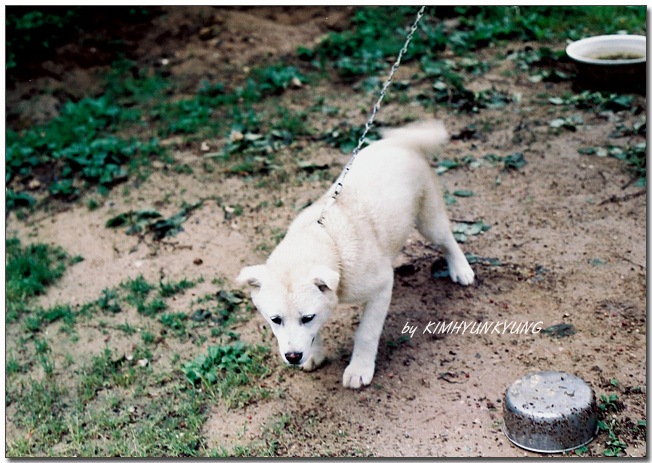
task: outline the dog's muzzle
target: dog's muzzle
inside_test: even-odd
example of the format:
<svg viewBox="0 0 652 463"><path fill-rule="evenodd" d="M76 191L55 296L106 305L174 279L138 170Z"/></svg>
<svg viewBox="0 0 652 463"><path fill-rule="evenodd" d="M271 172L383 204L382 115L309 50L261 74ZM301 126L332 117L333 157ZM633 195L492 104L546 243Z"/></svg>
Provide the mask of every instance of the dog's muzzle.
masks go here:
<svg viewBox="0 0 652 463"><path fill-rule="evenodd" d="M302 352L290 352L285 354L285 357L290 364L295 365L299 364L301 361L303 354Z"/></svg>

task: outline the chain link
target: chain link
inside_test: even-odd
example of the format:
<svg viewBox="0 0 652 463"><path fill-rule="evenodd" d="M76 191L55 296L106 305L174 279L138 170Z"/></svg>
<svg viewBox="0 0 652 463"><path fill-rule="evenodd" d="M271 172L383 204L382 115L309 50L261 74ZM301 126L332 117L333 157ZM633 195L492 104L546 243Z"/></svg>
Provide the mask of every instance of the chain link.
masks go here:
<svg viewBox="0 0 652 463"><path fill-rule="evenodd" d="M381 103L392 81L394 75L400 65L401 59L406 52L416 30L419 22L422 18L426 7L422 6L418 12L415 20L407 36L404 44L398 55L396 60L391 69L389 75L382 88L378 99L374 105L370 116L364 127L363 132L358 141L357 145L352 152L352 154L343 171L338 178L332 195L327 202L321 213L318 223L323 226L323 222L326 211L334 204L343 188L343 183L365 141L366 137L374 122L374 120L380 108Z"/></svg>

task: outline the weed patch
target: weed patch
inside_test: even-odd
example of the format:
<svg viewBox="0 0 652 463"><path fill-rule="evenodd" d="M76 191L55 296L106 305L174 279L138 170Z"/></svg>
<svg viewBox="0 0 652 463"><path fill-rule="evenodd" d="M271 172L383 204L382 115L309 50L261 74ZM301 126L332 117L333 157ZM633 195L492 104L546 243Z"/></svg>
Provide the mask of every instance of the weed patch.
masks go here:
<svg viewBox="0 0 652 463"><path fill-rule="evenodd" d="M217 399L223 400L229 406L241 407L253 400L266 395L266 391L260 382L270 372L263 362L268 353L268 349L260 346L250 346L240 341L227 345L209 346L206 354L202 354L193 361L185 363L182 370L187 380L194 386L200 386L209 394Z"/></svg>
<svg viewBox="0 0 652 463"><path fill-rule="evenodd" d="M363 76L373 74L388 67L384 58L395 55L402 45L405 39L405 33L398 28L403 28L408 21L412 19L418 9L411 7L393 7L393 14L388 14L388 9L380 7L357 9L351 21L351 28L340 33L330 33L313 51L302 46L298 51L299 57L307 61L311 61L314 66L323 70L330 66L336 71L338 76L345 82L351 82Z"/></svg>
<svg viewBox="0 0 652 463"><path fill-rule="evenodd" d="M643 9L613 6L606 7L572 6L561 9L550 6L500 6L484 7L462 6L454 9L461 17L461 23L456 29L456 34L449 39L456 44L458 51L481 48L501 40L514 39L543 41L557 39L566 39L577 40L589 35L593 30L608 34L616 32L622 28L640 31L644 23Z"/></svg>
<svg viewBox="0 0 652 463"><path fill-rule="evenodd" d="M101 353L90 360L90 365L84 367L80 373L80 381L78 391L81 400L86 401L94 398L100 390L105 388L120 387L125 387L131 385L135 382L137 374L133 366L132 367L123 355L114 359L114 353L106 347Z"/></svg>
<svg viewBox="0 0 652 463"><path fill-rule="evenodd" d="M159 293L161 297L166 298L174 296L179 294L183 294L186 290L194 287L203 280L196 281L198 282L188 280L184 278L184 279L178 282L174 282L168 281L164 283L163 281L160 282Z"/></svg>
<svg viewBox="0 0 652 463"><path fill-rule="evenodd" d="M301 74L297 68L293 66L278 65L274 65L266 68L255 69L253 73L257 84L258 91L264 96L281 94L292 85L299 87L308 80Z"/></svg>
<svg viewBox="0 0 652 463"><path fill-rule="evenodd" d="M576 40L596 31L603 33L613 33L623 29L645 33L645 7L567 7L562 9L546 6L501 6L483 7L462 6L453 8L459 22L452 26L438 20L439 10L433 7L428 8L404 60L420 59L434 56L448 47L457 55L464 55L504 40L523 40L548 41L568 38ZM413 21L417 7L369 7L357 9L351 21L351 28L339 33L331 33L313 50L302 47L298 50L298 56L323 71L332 68L343 81L348 82L376 73L389 67L385 58L394 57L402 45L406 34L406 26Z"/></svg>
<svg viewBox="0 0 652 463"><path fill-rule="evenodd" d="M470 91L464 86L460 77L456 75L450 74L434 82L432 86L432 93L422 93L417 96L417 101L425 105L433 104L440 105L444 105L456 111L470 113L476 113L482 109L501 109L513 102L518 98L501 91L494 89L477 92Z"/></svg>
<svg viewBox="0 0 652 463"><path fill-rule="evenodd" d="M6 300L7 308L6 317L7 323L15 320L28 309L30 299L36 296L43 295L52 284L62 276L65 271L66 267L83 259L79 256L72 258L61 248L43 244L32 244L22 247L20 241L16 238L6 239Z"/></svg>
<svg viewBox="0 0 652 463"><path fill-rule="evenodd" d="M239 111L242 106L247 106L261 101L266 98L272 98L280 95L292 86L300 86L308 79L295 67L279 64L264 68L256 68L251 71L252 77L247 80L244 86L239 86L229 92L222 83L212 83L204 82L196 97L179 101L174 103L164 103L151 109L148 115L157 123L159 136L167 136L175 134L191 134L202 137L218 134L223 128L221 122L225 111L232 110Z"/></svg>
<svg viewBox="0 0 652 463"><path fill-rule="evenodd" d="M169 280L165 282L161 281L157 287L146 280L142 275L121 282L117 288L103 288L101 297L82 306L73 316L80 315L92 316L97 310L105 314L114 314L122 311L125 307L130 306L135 308L139 314L148 317L155 317L168 308L165 300L183 293L188 289L194 287L204 280L200 278L195 281L184 279L177 282ZM150 343L153 339L149 339L150 334L143 334ZM134 328L128 328L130 332Z"/></svg>
<svg viewBox="0 0 652 463"><path fill-rule="evenodd" d="M343 154L350 154L357 145L365 127L357 127L346 125L341 125L329 131L324 137L325 141L339 149ZM380 135L377 129L372 127L372 128L368 133L362 146L363 148L373 141L380 139Z"/></svg>
<svg viewBox="0 0 652 463"><path fill-rule="evenodd" d="M178 232L182 231L182 225L188 218L191 212L199 207L203 204L202 200L190 205L185 204L179 212L167 219L163 219L160 213L152 210L130 211L119 214L113 217L106 222L106 226L110 228L127 227L127 235L148 233L152 235L155 240L159 241L164 238L170 236L175 236Z"/></svg>
<svg viewBox="0 0 652 463"><path fill-rule="evenodd" d="M452 228L453 234L457 242L465 242L469 236L471 236L479 234L490 229L492 227L485 224L481 221L477 222L458 222L454 224Z"/></svg>
<svg viewBox="0 0 652 463"><path fill-rule="evenodd" d="M611 156L624 162L628 166L628 170L638 177L637 186L646 187L646 160L647 156L646 143L645 141L632 146L628 146L624 148L610 145L584 148L579 148L578 153L586 155L595 155L598 157L604 157Z"/></svg>
<svg viewBox="0 0 652 463"><path fill-rule="evenodd" d="M34 203L26 198L27 192L21 198L11 185L17 182L25 183L30 179L38 177L48 185L48 190L51 195L69 199L76 197L80 191L76 182L77 178L90 184L99 185L101 193L126 178L127 174L124 165L141 155L149 155L158 149L157 139L144 142L119 138L112 134L126 122L131 122L140 115L125 112L106 97L95 99L84 99L76 103L68 102L64 105L59 116L46 125L36 127L17 133L11 130L7 130L6 169L6 183L12 193L12 200L6 207L29 205Z"/></svg>
<svg viewBox="0 0 652 463"><path fill-rule="evenodd" d="M102 295L97 301L97 305L102 312L117 313L123 311L119 303L117 291L113 289L106 288L102 290Z"/></svg>
<svg viewBox="0 0 652 463"><path fill-rule="evenodd" d="M459 167L471 165L476 163L476 160L470 154L461 158L445 159L437 160L437 173L440 175L448 171Z"/></svg>
<svg viewBox="0 0 652 463"><path fill-rule="evenodd" d="M56 321L61 320L67 325L73 325L76 321L76 315L75 313L69 304L64 305L57 305L47 310L39 311L39 315L45 322L49 323L53 323Z"/></svg>
<svg viewBox="0 0 652 463"><path fill-rule="evenodd" d="M603 451L603 455L609 457L621 457L627 446L617 435L619 428L615 419L612 419L610 422L598 421L598 429L603 432L606 432L608 436L606 444L607 448Z"/></svg>
<svg viewBox="0 0 652 463"><path fill-rule="evenodd" d="M558 106L573 106L578 109L593 110L597 112L606 111L620 112L621 111L638 111L639 107L635 96L631 95L620 94L604 92L591 92L586 90L578 94L570 94L568 93L561 97L551 97L547 99L548 103Z"/></svg>
<svg viewBox="0 0 652 463"><path fill-rule="evenodd" d="M205 450L205 444L200 434L205 417L204 399L193 390L179 384L180 375L163 372L156 376L143 360L152 356L138 347L132 356L117 355L109 349L103 350L75 373L77 383L71 390L60 386L60 382L51 380L19 382L15 376L8 382L7 405L16 404L16 412L13 417L16 425L25 432L25 436L11 442L7 448L7 456L79 456L84 457L129 455L143 457L196 456ZM152 389L159 391L154 398L143 392Z"/></svg>
<svg viewBox="0 0 652 463"><path fill-rule="evenodd" d="M186 333L186 323L188 316L184 313L176 313L172 314L165 314L161 316L159 320L161 324L173 332L177 337L183 337Z"/></svg>
<svg viewBox="0 0 652 463"><path fill-rule="evenodd" d="M38 381L31 379L14 381L9 385L6 396L6 405L16 404L16 411L15 418L18 425L30 431L30 435L37 441L39 446L50 446L58 442L68 430L63 419L65 411L63 407L66 402L67 389L57 381L48 378ZM27 442L13 444L19 448L14 454L23 456L29 453L21 450L31 445ZM9 446L8 455L13 454Z"/></svg>
<svg viewBox="0 0 652 463"><path fill-rule="evenodd" d="M212 337L220 337L226 333L228 338L232 338L234 333L227 331L230 326L242 320L241 309L245 302L245 297L243 293L239 291L231 291L221 290L216 294L208 294L203 297L193 301L191 305L194 307L199 306L190 317L191 320L198 323L209 321L216 324L211 330Z"/></svg>
<svg viewBox="0 0 652 463"><path fill-rule="evenodd" d="M47 287L62 276L69 258L63 249L43 244L31 244L23 248L17 238L6 239L7 262L6 266L7 278L7 300L11 302L25 299L37 295L44 294Z"/></svg>

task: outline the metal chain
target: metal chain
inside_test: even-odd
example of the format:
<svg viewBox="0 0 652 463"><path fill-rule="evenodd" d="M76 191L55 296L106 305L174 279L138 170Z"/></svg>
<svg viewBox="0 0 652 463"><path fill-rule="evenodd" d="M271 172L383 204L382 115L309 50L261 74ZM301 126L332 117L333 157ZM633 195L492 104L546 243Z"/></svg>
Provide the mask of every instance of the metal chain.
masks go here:
<svg viewBox="0 0 652 463"><path fill-rule="evenodd" d="M326 212L336 201L343 188L343 183L365 141L366 136L373 124L381 103L388 89L392 82L393 77L400 64L402 57L406 52L416 30L419 22L423 16L426 7L422 6L418 12L415 20L407 36L404 44L398 55L396 60L391 69L388 77L382 88L378 99L373 107L372 113L366 123L362 134L358 141L357 145L352 152L351 157L337 180L333 194L326 204L321 213L318 223L323 226L323 220Z"/></svg>

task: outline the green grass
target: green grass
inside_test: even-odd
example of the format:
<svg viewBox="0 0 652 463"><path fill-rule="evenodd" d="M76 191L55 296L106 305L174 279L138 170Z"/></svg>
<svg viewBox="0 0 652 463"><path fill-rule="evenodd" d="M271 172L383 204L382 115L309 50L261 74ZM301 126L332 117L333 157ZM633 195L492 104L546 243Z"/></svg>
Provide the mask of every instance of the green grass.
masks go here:
<svg viewBox="0 0 652 463"><path fill-rule="evenodd" d="M278 64L252 70L251 77L244 85L227 92L222 84L207 84L201 88L196 97L173 103L149 103L169 90L159 76L145 77L144 72L134 78L134 64L125 60L114 63L114 70L107 76L106 95L96 99L86 99L76 103L67 103L59 116L45 126L36 127L18 133L8 130L7 167L7 205L9 209L34 206L35 201L31 194L21 190L17 180L28 179L44 168L56 174L46 180L49 195L66 200L76 199L89 185L97 184L102 194L118 183L125 180L129 173L126 164L138 164L157 150L157 139L152 137L185 134L195 137L215 135L225 130L221 123L225 112L233 114L236 121L239 114L253 114L250 105L280 95L291 85L304 83L308 80L296 67ZM254 175L268 173L275 169L272 153L292 142L294 137L308 132L300 116L281 108L276 116L272 115L265 125L272 130L262 130L259 120L252 125L251 118L243 119L244 125L240 129L244 136L227 147L226 155L246 154L229 169L236 174ZM118 138L114 134L138 123L144 114L149 118L151 130L145 132L151 136L143 140ZM266 133L261 139L258 133Z"/></svg>
<svg viewBox="0 0 652 463"><path fill-rule="evenodd" d="M155 286L146 281L143 275L138 275L136 278L130 279L120 284L120 287L128 291L127 301L135 305L144 300L145 300L150 292L155 289Z"/></svg>
<svg viewBox="0 0 652 463"><path fill-rule="evenodd" d="M229 407L242 407L253 400L266 397L269 391L260 385L261 381L269 374L269 370L264 364L270 350L259 346L250 346L240 341L237 341L233 344L209 346L206 353L199 356L194 360L184 364L182 369L189 383L194 386L201 386L204 391L213 397L222 401Z"/></svg>
<svg viewBox="0 0 652 463"><path fill-rule="evenodd" d="M137 303L137 309L139 314L147 316L152 317L167 309L167 305L165 301L158 297L156 297L149 301L144 300Z"/></svg>
<svg viewBox="0 0 652 463"><path fill-rule="evenodd" d="M634 145L629 145L625 147L612 146L612 145L592 147L587 147L579 148L578 153L586 155L596 155L599 157L611 156L624 162L628 171L632 173L637 181L636 185L642 187L646 187L646 174L647 170L646 165L647 157L646 140Z"/></svg>
<svg viewBox="0 0 652 463"><path fill-rule="evenodd" d="M17 238L11 238L5 240L6 246L6 318L7 322L14 321L23 313L29 310L31 301L34 297L45 294L48 288L64 275L66 267L80 261L82 257L71 258L62 248L45 244L33 243L23 247Z"/></svg>
<svg viewBox="0 0 652 463"><path fill-rule="evenodd" d="M174 333L177 337L184 337L187 332L187 325L188 315L184 313L170 313L168 314L163 314L159 319L160 323Z"/></svg>
<svg viewBox="0 0 652 463"><path fill-rule="evenodd" d="M173 371L157 375L151 367L138 366L136 355L131 362L108 348L91 357L87 365L81 368L76 375L76 386L67 388L47 377L43 380L9 381L7 392L7 404L16 407L13 416L18 428L25 431L22 437L8 443L7 455L18 457L32 456L103 457L131 455L135 457L196 456L205 452L205 443L200 433L205 417L205 397L181 384L179 375ZM160 390L156 397L148 397L144 390Z"/></svg>
<svg viewBox="0 0 652 463"><path fill-rule="evenodd" d="M621 430L614 418L610 422L598 421L598 428L600 432L606 432L608 436L606 444L606 449L603 451L602 455L609 457L617 457L622 456L627 447L627 444L621 440L618 436Z"/></svg>
<svg viewBox="0 0 652 463"><path fill-rule="evenodd" d="M253 69L243 84L229 88L222 82L205 82L194 97L169 102L175 82L125 59L118 59L106 77L104 96L65 103L59 116L48 123L20 131L7 130L6 166L7 208L11 210L38 205L32 193L25 190L21 182L37 176L46 187L49 197L68 201L75 200L92 187L103 194L132 175L147 176L149 158L168 155L159 146L157 138L180 134L194 141L237 133L243 136L233 138L217 159L231 161L228 171L236 175L265 176L282 169L276 159L276 153L312 131L302 116L277 103L290 87L336 75L345 83L374 78L388 70L388 60L394 57L404 40L407 25L413 21L417 8L411 7L357 7L351 20L351 27L342 32L330 34L314 49L300 48L291 60L296 64L281 62ZM475 94L465 89L464 80L487 70L491 65L472 59L474 51L502 41L515 39L548 43L580 38L593 32L610 33L625 30L634 33L645 33L645 8L614 6L568 7L462 7L428 8L404 61L419 61L426 77L436 77L432 92L421 97L423 104L446 105L455 110L476 112L484 108L503 107L511 102L511 96L492 91ZM8 47L20 31L46 31L54 25L56 30L73 26L82 17L76 8L47 12L10 10L8 17ZM467 60L452 68L437 69L443 62L439 54L447 47ZM145 19L150 13L131 8L125 18ZM265 115L259 105L267 104L278 109L278 113ZM311 76L303 70L307 61L319 73ZM461 20L453 27L442 21L448 17L457 17ZM335 146L349 148L350 141L333 139ZM543 73L542 79L561 78L557 73ZM174 168L192 174L192 167L180 165ZM133 133L132 138L119 135L125 132ZM373 85L367 91L376 91Z"/></svg>
<svg viewBox="0 0 652 463"><path fill-rule="evenodd" d="M81 380L78 386L78 395L82 401L87 401L96 397L97 393L106 388L123 387L128 387L134 384L138 375L137 374L136 366L129 362L122 356L118 356L106 347L100 354L92 358L89 365L83 367L80 373Z"/></svg>
<svg viewBox="0 0 652 463"><path fill-rule="evenodd" d="M165 282L161 281L159 291L160 296L164 298L171 297L180 294L182 294L188 289L195 287L197 284L202 282L202 280L196 282L194 281L190 281L185 278L178 282L173 282L169 281Z"/></svg>
<svg viewBox="0 0 652 463"><path fill-rule="evenodd" d="M537 41L546 41L570 39L575 40L585 37L594 32L605 34L614 33L620 30L627 30L633 33L645 32L645 7L599 6L575 6L561 8L557 6L520 6L516 7L500 6L492 7L457 7L456 12L461 15L461 24L449 38L453 43L453 50L459 53L465 50L482 48L499 40L510 40L515 39Z"/></svg>
<svg viewBox="0 0 652 463"><path fill-rule="evenodd" d="M63 275L68 260L68 256L63 249L43 244L32 244L22 247L20 241L16 238L6 239L6 251L7 255L6 268L7 277L6 288L6 297L9 302L21 301L45 293L47 287Z"/></svg>
<svg viewBox="0 0 652 463"><path fill-rule="evenodd" d="M209 323L218 323L223 328L237 324L244 301L239 292L222 290L210 292L198 298L197 305L211 308L220 319L192 321L186 313L161 313L151 308L194 287L204 280L168 280L155 285L139 275L124 281L114 288L105 288L99 298L81 306L57 305L48 309L32 309L24 319L26 338L8 353L6 365L7 379L6 404L19 437L8 442L6 455L16 457L42 456L71 457L115 456L150 457L202 456L210 453L201 430L211 403L223 403L230 407L241 407L255 400L262 400L272 392L261 384L270 371L265 365L269 349L239 342L236 335L226 335L225 340L216 339L208 347L206 361L201 363L201 355L193 364L206 374L202 380L190 381L185 365L191 361L182 353L193 349L187 347L170 362L161 361L159 343L176 338L182 341L208 339ZM77 328L90 325L107 335L104 347L94 354L81 351L74 356L62 355L59 337L56 343L50 338L58 327L72 326ZM112 347L109 340L125 336L131 338L129 350ZM133 311L127 322L113 325L112 321L118 311ZM140 307L149 307L152 313L140 311Z"/></svg>
<svg viewBox="0 0 652 463"><path fill-rule="evenodd" d="M117 313L122 310L118 300L118 295L116 289L105 288L102 292L102 296L97 300L97 305L99 309L103 312Z"/></svg>
<svg viewBox="0 0 652 463"><path fill-rule="evenodd" d="M500 41L513 40L548 41L569 39L576 40L593 32L613 33L624 29L632 33L645 33L646 10L644 6L633 7L613 6L567 7L561 8L557 6L509 7L505 6L437 8L432 6L426 8L426 12L404 61L432 58L448 47L456 54L461 55L483 48ZM350 28L340 33L331 33L314 49L300 48L298 55L322 70L333 68L344 81L353 81L387 68L386 58L394 57L404 42L408 27L414 20L418 7L364 7L356 9ZM460 21L458 25L451 27L440 21L446 17L458 17Z"/></svg>
<svg viewBox="0 0 652 463"><path fill-rule="evenodd" d="M22 179L39 178L46 186L49 196L65 200L73 200L93 185L102 195L117 184L125 181L130 174L138 173L142 175L142 166L147 164L150 157L156 155L164 156L166 151L159 147L157 137L150 131L135 130L140 133L140 137L126 137L119 134L142 125L143 105L163 95L170 86L156 73L152 78L143 74L134 77L132 70L137 64L120 59L114 63L112 71L106 77L105 94L97 98L85 98L77 102L68 101L63 105L59 115L46 124L35 126L18 131L7 129L6 169L7 199L6 203L9 210L21 207L33 207L37 201L26 191L18 191Z"/></svg>
<svg viewBox="0 0 652 463"><path fill-rule="evenodd" d="M13 372L8 382L6 399L7 405L15 407L12 417L17 428L24 431L23 436L8 443L7 455L16 457L35 456L69 456L89 457L96 456L169 457L205 455L208 451L204 438L201 434L202 426L206 418L206 401L218 400L212 389L200 392L188 384L174 368L161 371L156 363L142 366L137 361L148 356L137 353L129 358L107 348L89 359L67 382L73 381L73 387L64 387L50 376L40 381L32 379L23 380L18 377L19 366L14 361ZM234 407L254 397L262 397L259 393L249 392L252 386L231 370L228 380L228 392L225 396ZM259 357L251 357L242 368L249 372L266 370L257 364ZM154 398L145 391L158 391ZM252 352L258 353L260 349L252 348ZM255 382L260 377L249 377Z"/></svg>
<svg viewBox="0 0 652 463"><path fill-rule="evenodd" d="M182 279L178 281L169 280L159 282L158 286L147 281L142 274L122 282L116 287L103 289L99 298L79 306L74 307L69 304L58 304L48 309L21 304L7 313L7 322L14 322L20 318L22 331L33 337L44 331L55 322L62 322L59 326L61 331L72 334L78 323L88 321L100 316L113 318L116 314L124 311L135 310L140 316L157 321L165 337L168 333L185 340L191 338L200 345L206 340L190 335L196 327L205 327L208 322L218 324L211 330L213 338L220 338L225 334L227 339L231 339L229 327L245 319L252 311L250 306L244 304L244 295L240 292L221 290L216 293L209 293L192 302L191 306L196 306L192 316L185 313L167 313L169 300L196 286L204 281L201 277L196 280ZM138 332L139 328L126 323L114 327L130 335ZM155 343L156 335L146 330L142 330L141 337L145 343ZM107 326L103 318L102 325Z"/></svg>
<svg viewBox="0 0 652 463"><path fill-rule="evenodd" d="M37 168L49 172L46 179L50 195L62 198L76 198L80 193L80 188L86 184L98 185L100 192L105 192L115 184L125 180L129 174L124 167L141 155L147 156L159 149L157 139L143 141L119 137L115 134L129 124L138 120L141 115L115 105L111 98L105 96L95 99L86 98L76 103L66 102L59 116L43 126L38 126L18 132L7 129L6 170L6 182L13 195L16 194L11 183L16 184L16 180L33 177ZM20 205L15 203L7 203L8 207Z"/></svg>
<svg viewBox="0 0 652 463"><path fill-rule="evenodd" d="M196 96L172 103L166 102L156 105L149 111L149 116L156 123L158 136L168 136L176 134L191 135L193 139L200 139L221 134L226 128L222 122L226 113L231 113L235 116L228 119L237 121L239 113L252 113L252 105L267 99L273 99L283 94L293 82L306 82L307 78L295 67L281 64L266 67L252 69L251 76L244 84L229 90L221 83L205 83L198 91Z"/></svg>
<svg viewBox="0 0 652 463"><path fill-rule="evenodd" d="M74 325L76 321L76 312L68 305L57 305L49 309L45 310L41 308L29 310L27 317L23 319L23 326L26 332L37 332L42 330L51 324L59 320L63 320L64 326L61 328L70 330Z"/></svg>

